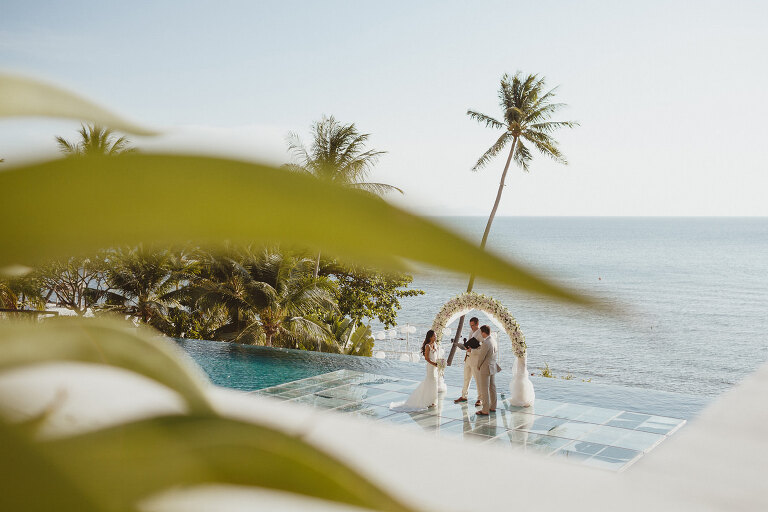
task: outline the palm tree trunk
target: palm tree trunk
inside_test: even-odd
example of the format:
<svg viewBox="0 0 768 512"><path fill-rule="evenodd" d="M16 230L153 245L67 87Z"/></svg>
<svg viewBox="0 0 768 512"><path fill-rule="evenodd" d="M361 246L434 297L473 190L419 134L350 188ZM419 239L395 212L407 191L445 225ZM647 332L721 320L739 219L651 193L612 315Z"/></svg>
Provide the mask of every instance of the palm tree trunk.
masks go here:
<svg viewBox="0 0 768 512"><path fill-rule="evenodd" d="M495 201L484 231L480 246L481 250L485 248L492 223L498 208L505 184L506 177L514 152L518 138L514 136L512 144L501 178ZM459 322L455 337L454 342L458 342L461 336L465 316L461 316ZM456 345L453 343L446 365L450 366L456 351ZM470 277L466 292L470 292L473 289L475 277L474 272Z"/></svg>

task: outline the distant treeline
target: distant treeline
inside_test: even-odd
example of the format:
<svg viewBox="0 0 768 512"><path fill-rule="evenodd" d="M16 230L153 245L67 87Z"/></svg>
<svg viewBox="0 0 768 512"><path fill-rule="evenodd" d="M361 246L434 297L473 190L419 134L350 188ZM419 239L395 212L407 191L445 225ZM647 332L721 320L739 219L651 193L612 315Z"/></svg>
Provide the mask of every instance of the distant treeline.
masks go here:
<svg viewBox="0 0 768 512"><path fill-rule="evenodd" d="M412 276L400 273L387 273L345 264L330 258L318 258L302 251L271 248L229 247L212 251L197 247L154 248L140 246L103 251L95 255L51 262L34 269L23 277L0 279L0 308L19 309L41 309L50 304L66 308L80 316L119 314L139 323L150 325L168 336L216 340L370 356L373 343L370 327L364 322L376 319L388 327L394 325L402 297L423 294L421 290L408 289Z"/></svg>

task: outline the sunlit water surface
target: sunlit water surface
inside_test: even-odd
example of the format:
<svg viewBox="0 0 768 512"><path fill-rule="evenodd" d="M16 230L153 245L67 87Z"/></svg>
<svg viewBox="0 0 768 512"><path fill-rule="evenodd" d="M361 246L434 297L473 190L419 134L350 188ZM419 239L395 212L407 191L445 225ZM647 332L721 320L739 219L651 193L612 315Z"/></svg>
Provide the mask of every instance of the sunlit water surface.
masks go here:
<svg viewBox="0 0 768 512"><path fill-rule="evenodd" d="M568 286L602 298L625 309L626 317L602 316L554 302L541 300L494 285L480 282L474 289L503 301L521 325L529 347L529 369L536 373L546 362L556 376L571 374L578 380L685 393L712 397L724 392L768 359L768 218L548 218L512 217L495 219L487 248L508 258L512 258ZM467 277L430 271L417 275L413 286L427 291L426 295L404 299L398 322L419 325L419 334L430 326L441 304L466 288ZM486 222L484 218L464 217L436 219L474 240L479 240ZM508 337L500 340L502 358L511 361L512 353Z"/></svg>

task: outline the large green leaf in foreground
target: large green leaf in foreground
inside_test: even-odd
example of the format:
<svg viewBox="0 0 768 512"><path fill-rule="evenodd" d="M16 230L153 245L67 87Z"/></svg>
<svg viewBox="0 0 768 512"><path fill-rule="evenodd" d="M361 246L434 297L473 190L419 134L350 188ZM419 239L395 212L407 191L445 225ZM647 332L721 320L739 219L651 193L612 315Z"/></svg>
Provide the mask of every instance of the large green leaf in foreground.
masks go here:
<svg viewBox="0 0 768 512"><path fill-rule="evenodd" d="M117 130L138 135L152 135L157 133L143 128L112 113L98 105L73 93L56 86L33 79L12 75L0 73L0 117L22 117L39 116L86 120Z"/></svg>
<svg viewBox="0 0 768 512"><path fill-rule="evenodd" d="M191 362L183 350L156 335L148 328L134 329L130 323L113 319L91 319L62 318L48 320L32 329L28 323L4 321L0 326L0 371L36 364L58 362L78 362L104 364L120 368L140 374L172 389L181 395L191 413L198 414L214 413L203 391L210 383L202 370Z"/></svg>
<svg viewBox="0 0 768 512"><path fill-rule="evenodd" d="M354 470L318 448L294 436L269 427L223 418L209 405L205 390L208 384L198 368L185 362L180 348L145 329L134 330L126 321L113 319L62 318L33 325L20 321L0 321L0 372L36 364L63 361L101 363L125 369L152 379L179 393L188 403L189 415L149 419L73 436L33 442L30 435L47 420L45 411L31 421L5 426L0 414L0 454L0 474L14 475L15 492L0 492L0 504L25 503L23 495L37 493L39 488L45 489L30 505L30 509L44 510L59 499L57 510L83 511L92 506L101 511L134 510L138 502L164 490L199 484L213 483L254 486L290 492L377 510L409 510L404 505ZM46 478L41 482L34 480L34 474Z"/></svg>
<svg viewBox="0 0 768 512"><path fill-rule="evenodd" d="M67 470L62 470L54 465L53 461L43 455L37 444L32 442L19 429L5 424L0 416L0 472L2 479L0 483L0 510L9 511L50 512L56 510L61 511L96 512L105 510L98 506L93 497L78 487L75 482L76 478L67 474Z"/></svg>
<svg viewBox="0 0 768 512"><path fill-rule="evenodd" d="M168 489L210 483L263 487L383 511L401 511L412 510L349 467L299 438L262 426L220 417L173 416L150 419L65 438L40 443L41 452L52 460L107 510L123 510L155 493Z"/></svg>
<svg viewBox="0 0 768 512"><path fill-rule="evenodd" d="M558 286L515 264L488 252L432 222L409 213L365 193L336 186L306 176L263 165L225 159L196 156L130 154L113 157L67 158L0 172L0 239L0 268L14 264L33 265L44 260L125 244L191 242L206 244L228 241L236 243L284 243L314 248L363 263L383 265L395 257L468 274L546 296L586 304L591 300ZM30 200L41 207L29 209Z"/></svg>

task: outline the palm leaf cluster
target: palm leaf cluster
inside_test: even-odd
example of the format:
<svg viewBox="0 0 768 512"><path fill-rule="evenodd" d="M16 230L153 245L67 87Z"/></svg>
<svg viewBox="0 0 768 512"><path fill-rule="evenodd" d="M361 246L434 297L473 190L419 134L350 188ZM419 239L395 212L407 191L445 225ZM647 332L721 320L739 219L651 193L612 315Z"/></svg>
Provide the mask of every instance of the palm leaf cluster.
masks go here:
<svg viewBox="0 0 768 512"><path fill-rule="evenodd" d="M466 112L471 118L488 127L504 131L496 141L478 160L472 168L476 171L485 166L511 142L515 143L512 150L515 163L527 172L532 158L531 147L559 163L566 164L566 160L552 135L559 128L571 128L579 124L572 121L553 121L549 118L566 104L552 102L556 94L557 87L545 91L546 82L544 77L534 74L524 77L518 72L513 76L503 75L498 94L500 107L502 111L502 121L471 109Z"/></svg>
<svg viewBox="0 0 768 512"><path fill-rule="evenodd" d="M0 309L17 309L18 300L18 296L13 288L10 284L4 282L0 282Z"/></svg>
<svg viewBox="0 0 768 512"><path fill-rule="evenodd" d="M202 257L197 276L191 276L190 283L179 293L187 296L187 300L197 311L211 311L218 307L226 311L227 321L212 332L212 338L298 348L305 343L321 346L330 340L330 334L323 324L312 317L319 311L335 311L336 307L333 295L335 284L326 277L313 277L315 261L307 257L288 254L274 249L230 249L220 255L208 254Z"/></svg>
<svg viewBox="0 0 768 512"><path fill-rule="evenodd" d="M374 344L370 326L364 325L359 323L353 319L337 313L328 313L322 320L330 334L332 342L323 346L323 351L340 353L348 355L371 356Z"/></svg>
<svg viewBox="0 0 768 512"><path fill-rule="evenodd" d="M108 263L106 267L107 290L95 290L104 300L102 308L115 310L163 331L167 331L172 326L169 317L171 308L178 308L182 305L172 296L178 288L184 277L186 269L178 261L170 250L152 250L141 246L134 248L121 248L111 252L108 257Z"/></svg>
<svg viewBox="0 0 768 512"><path fill-rule="evenodd" d="M288 136L288 149L296 162L288 165L290 169L301 172L305 172L319 179L381 195L393 191L404 193L400 188L388 184L366 181L374 166L385 152L365 148L371 134L360 133L354 123L344 124L338 121L332 116L325 116L311 126L312 142L309 148L304 145L298 134L292 132Z"/></svg>
<svg viewBox="0 0 768 512"><path fill-rule="evenodd" d="M73 143L60 136L56 137L56 141L61 152L69 156L112 156L124 153L134 152L136 149L130 146L130 141L124 136L118 136L110 129L97 124L81 124L81 128L78 132L81 139Z"/></svg>

